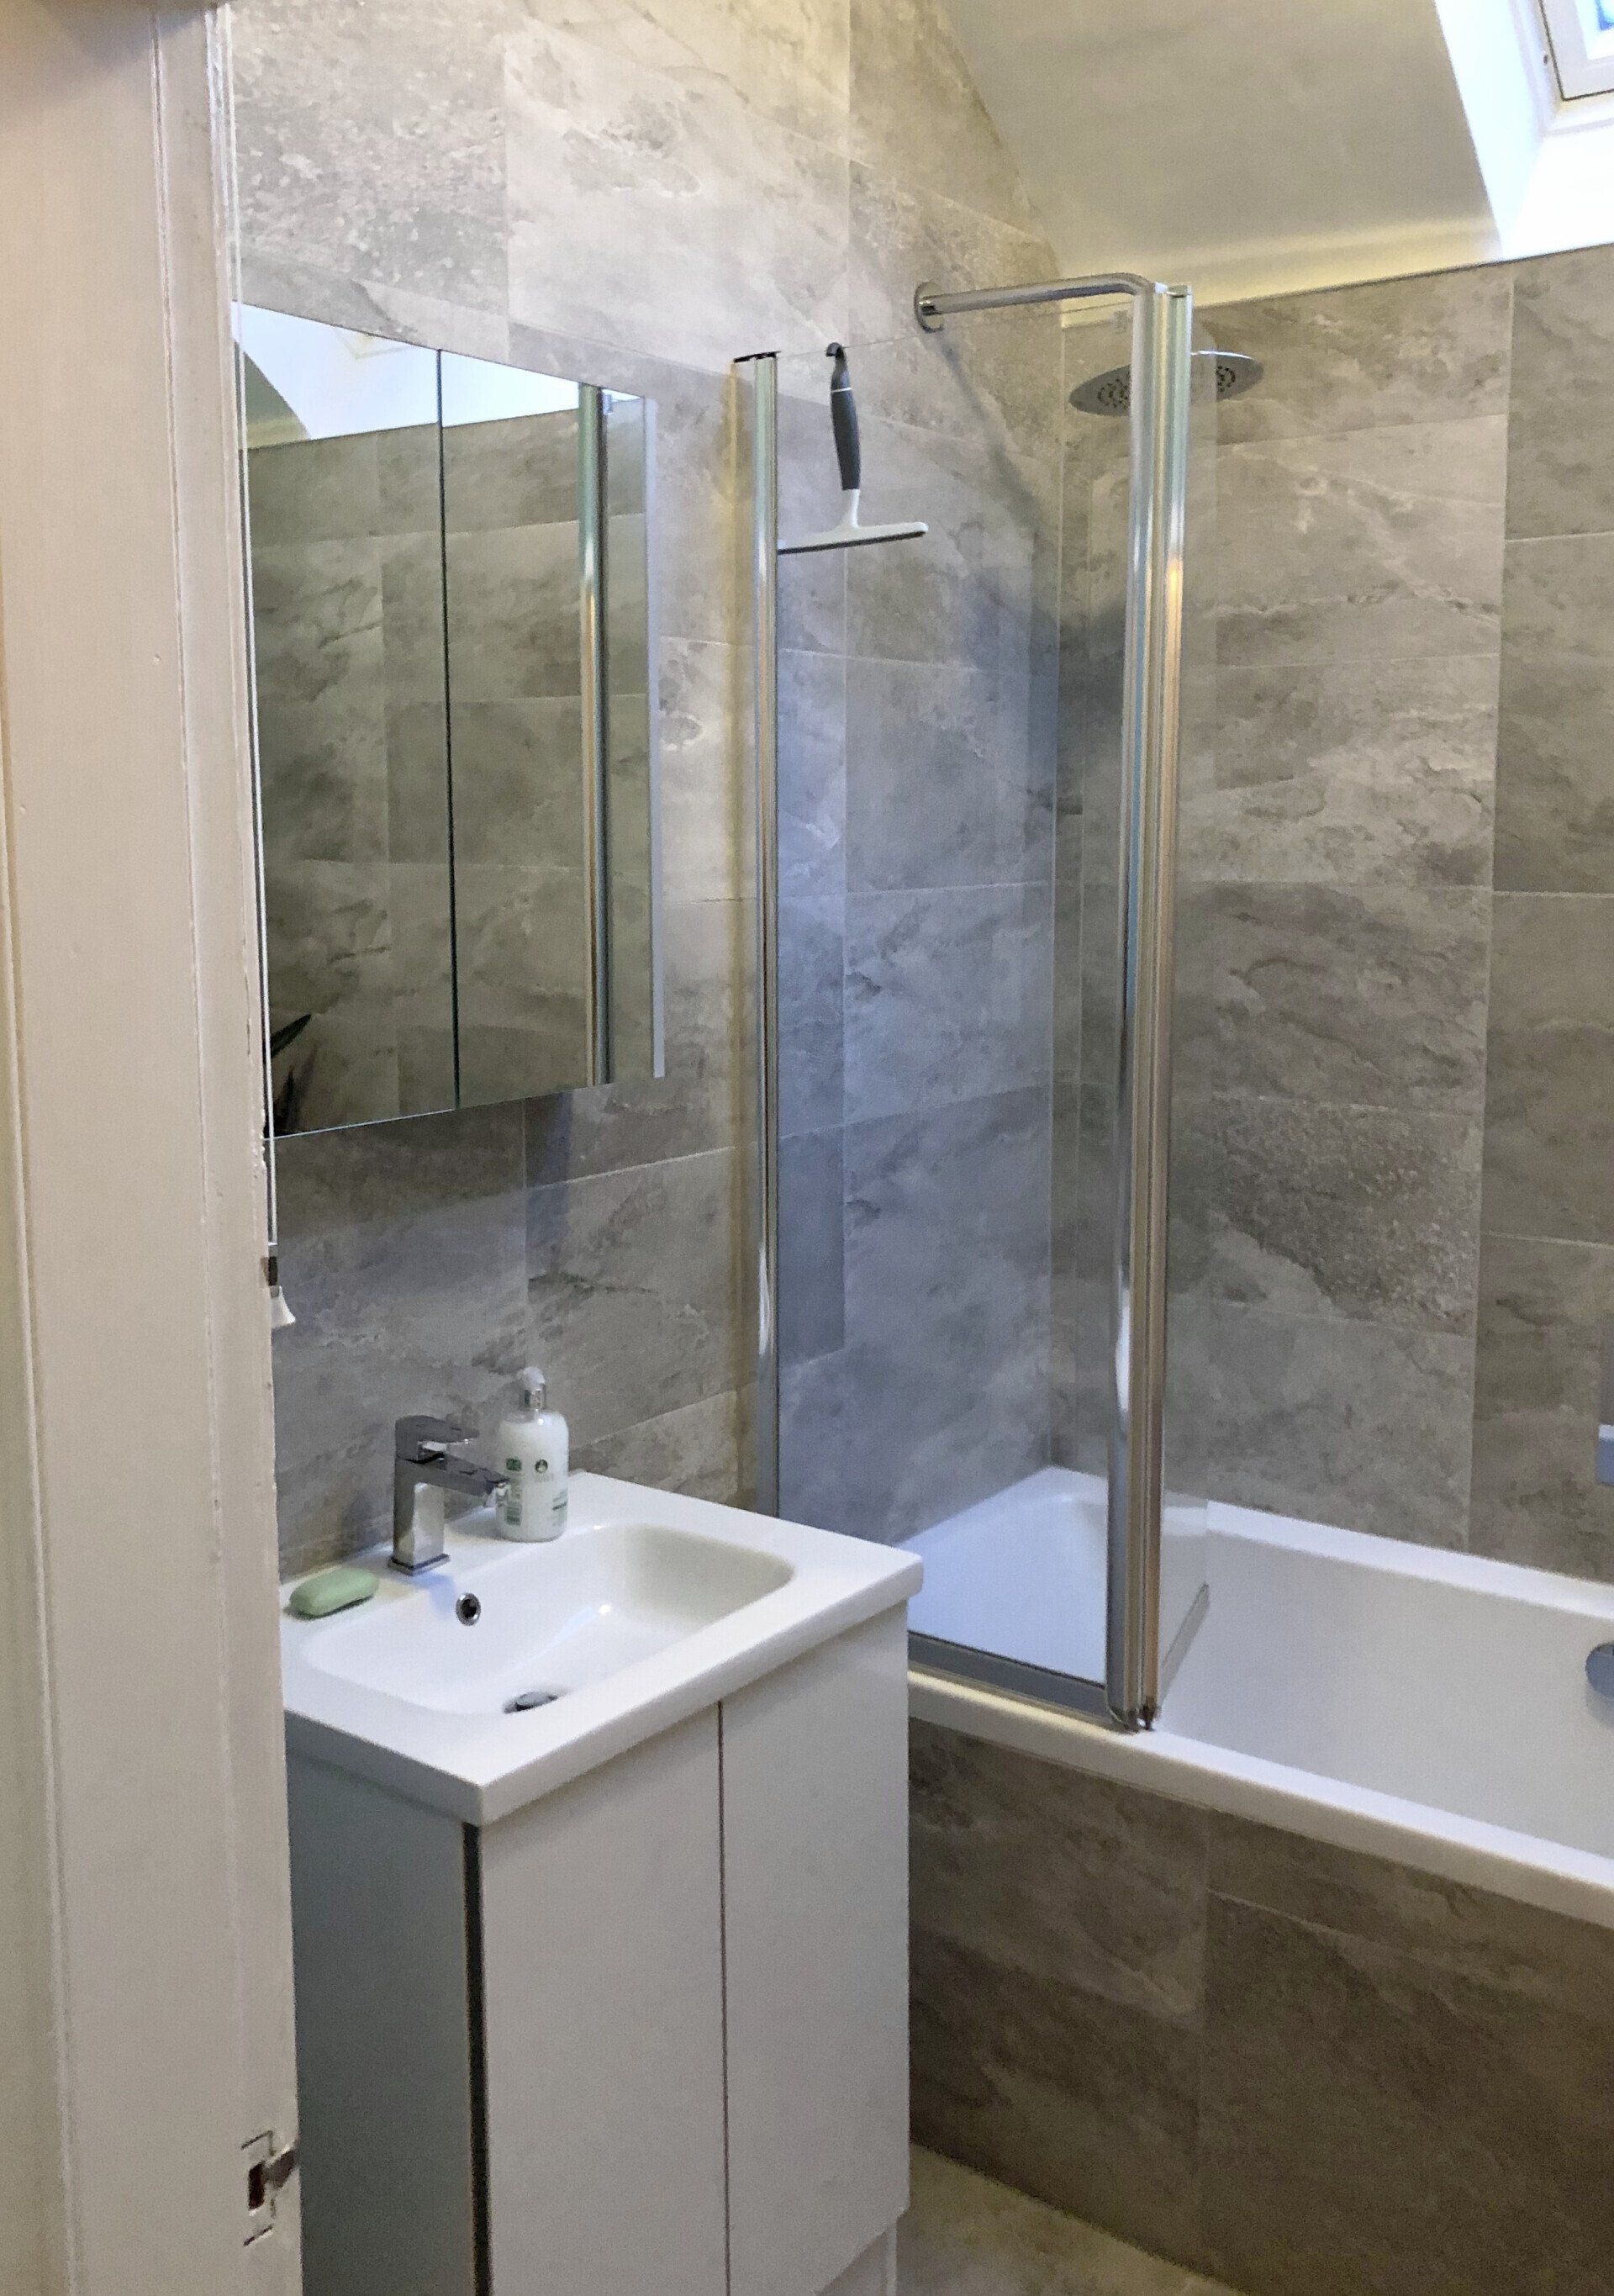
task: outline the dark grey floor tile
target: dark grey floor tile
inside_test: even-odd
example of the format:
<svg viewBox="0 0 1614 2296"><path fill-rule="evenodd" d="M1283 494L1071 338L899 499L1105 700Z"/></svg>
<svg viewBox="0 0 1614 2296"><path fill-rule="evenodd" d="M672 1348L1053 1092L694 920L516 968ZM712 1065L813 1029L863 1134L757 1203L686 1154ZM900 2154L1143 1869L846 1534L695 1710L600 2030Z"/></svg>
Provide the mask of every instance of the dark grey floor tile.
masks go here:
<svg viewBox="0 0 1614 2296"><path fill-rule="evenodd" d="M1532 1999L1370 1937L1347 1936L1212 1897L1204 2065L1203 2180L1206 2238L1217 2269L1255 2296L1602 2296L1612 2218L1605 2169L1614 2123L1606 2018L1587 2018L1578 2002Z"/></svg>
<svg viewBox="0 0 1614 2296"><path fill-rule="evenodd" d="M1224 448L1220 459L1217 518L1222 610L1217 644L1223 662L1274 662L1489 652L1498 642L1506 432L1498 415L1315 438L1266 440Z"/></svg>
<svg viewBox="0 0 1614 2296"><path fill-rule="evenodd" d="M1614 1580L1614 1489L1597 1481L1595 1469L1605 1350L1614 1329L1614 1249L1601 1245L1497 1235L1486 1237L1482 1250L1471 1543L1478 1553L1602 1580Z"/></svg>
<svg viewBox="0 0 1614 2296"><path fill-rule="evenodd" d="M912 2202L898 2234L898 2296L1230 2296L1209 2283L1069 2215L941 2156L915 2146L912 2164Z"/></svg>
<svg viewBox="0 0 1614 2296"><path fill-rule="evenodd" d="M1180 1102L1174 1112L1173 1280L1205 1297L1309 1316L1342 1316L1433 1332L1464 1332L1473 1328L1478 1273L1481 1128L1468 1118L1220 1095Z"/></svg>
<svg viewBox="0 0 1614 2296"><path fill-rule="evenodd" d="M1488 897L1480 891L1246 884L1186 887L1179 902L1178 996L1179 1077L1184 1090L1250 1092L1342 1103L1470 1113L1477 1111L1484 1077Z"/></svg>
<svg viewBox="0 0 1614 2296"><path fill-rule="evenodd" d="M1614 353L1614 258L1602 247L1537 258L1516 268L1508 474L1508 532L1519 536L1602 532L1614 529L1614 417L1606 389Z"/></svg>
<svg viewBox="0 0 1614 2296"><path fill-rule="evenodd" d="M1487 1231L1614 1242L1614 1203L1608 1186L1614 1136L1614 898L1509 893L1495 897L1486 1093L1484 1223Z"/></svg>

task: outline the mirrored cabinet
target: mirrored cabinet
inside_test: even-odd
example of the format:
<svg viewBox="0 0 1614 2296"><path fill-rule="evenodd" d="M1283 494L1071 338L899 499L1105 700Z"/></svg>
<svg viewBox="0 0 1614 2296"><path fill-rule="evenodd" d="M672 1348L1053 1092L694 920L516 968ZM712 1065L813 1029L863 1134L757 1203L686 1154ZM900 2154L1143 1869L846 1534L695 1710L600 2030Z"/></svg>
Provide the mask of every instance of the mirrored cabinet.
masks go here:
<svg viewBox="0 0 1614 2296"><path fill-rule="evenodd" d="M482 362L247 306L235 312L245 444L250 620L274 1131L284 1135L541 1095L660 1071L654 676L649 570L654 444L652 404L596 384Z"/></svg>

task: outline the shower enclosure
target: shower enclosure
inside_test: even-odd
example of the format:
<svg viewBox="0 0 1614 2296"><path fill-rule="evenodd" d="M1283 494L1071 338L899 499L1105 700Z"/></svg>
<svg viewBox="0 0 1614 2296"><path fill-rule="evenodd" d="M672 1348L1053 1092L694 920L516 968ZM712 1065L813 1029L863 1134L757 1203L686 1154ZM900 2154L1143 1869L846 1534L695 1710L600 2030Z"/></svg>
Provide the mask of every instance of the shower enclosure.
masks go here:
<svg viewBox="0 0 1614 2296"><path fill-rule="evenodd" d="M780 562L781 523L819 528L830 467L823 380L802 361L760 356L738 366L750 432L758 864L758 1490L762 1505L869 1538L911 1540L928 1565L912 1621L921 1666L1136 1726L1147 1724L1204 1606L1204 1515L1192 1451L1170 1409L1167 1227L1193 1218L1171 1145L1174 881L1179 770L1208 745L1216 374L1184 289L1106 275L1002 290L918 290L911 336L848 344L863 397L869 518L929 521L926 538Z"/></svg>

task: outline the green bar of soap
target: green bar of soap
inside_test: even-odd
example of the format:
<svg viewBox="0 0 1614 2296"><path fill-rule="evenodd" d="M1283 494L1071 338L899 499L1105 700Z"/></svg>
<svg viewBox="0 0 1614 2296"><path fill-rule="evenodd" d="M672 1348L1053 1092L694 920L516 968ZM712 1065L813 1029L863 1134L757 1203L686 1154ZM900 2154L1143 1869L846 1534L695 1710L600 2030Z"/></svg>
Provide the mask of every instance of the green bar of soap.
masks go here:
<svg viewBox="0 0 1614 2296"><path fill-rule="evenodd" d="M337 1566L324 1569L299 1583L291 1593L287 1605L292 1615L305 1619L317 1619L365 1602L374 1595L378 1580L371 1571L350 1566Z"/></svg>

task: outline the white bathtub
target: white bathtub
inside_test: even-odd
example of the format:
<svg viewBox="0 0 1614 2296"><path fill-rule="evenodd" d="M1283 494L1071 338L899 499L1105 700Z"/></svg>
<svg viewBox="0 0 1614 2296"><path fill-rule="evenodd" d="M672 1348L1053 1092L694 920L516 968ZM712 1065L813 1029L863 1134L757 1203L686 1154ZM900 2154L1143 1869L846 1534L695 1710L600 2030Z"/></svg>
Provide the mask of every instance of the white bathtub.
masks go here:
<svg viewBox="0 0 1614 2296"><path fill-rule="evenodd" d="M1614 1705L1589 1689L1584 1663L1592 1646L1614 1637L1614 1588L1213 1504L1208 1546L1209 1609L1167 1696L1158 1727L1137 1736L916 1668L911 1680L915 1716L1096 1775L1294 1831L1614 1928Z"/></svg>

